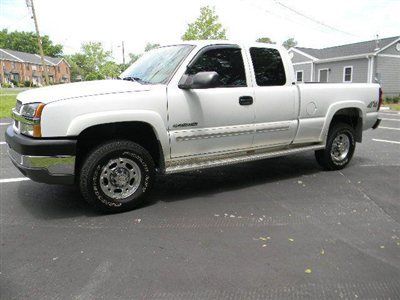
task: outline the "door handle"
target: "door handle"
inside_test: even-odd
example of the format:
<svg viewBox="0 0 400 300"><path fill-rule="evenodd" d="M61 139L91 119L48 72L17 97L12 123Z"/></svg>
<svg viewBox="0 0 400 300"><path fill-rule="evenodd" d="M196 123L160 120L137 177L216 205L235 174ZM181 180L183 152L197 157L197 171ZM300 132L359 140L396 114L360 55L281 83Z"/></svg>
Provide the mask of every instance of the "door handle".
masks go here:
<svg viewBox="0 0 400 300"><path fill-rule="evenodd" d="M253 98L250 96L241 96L239 99L239 104L242 105L249 105L253 104Z"/></svg>

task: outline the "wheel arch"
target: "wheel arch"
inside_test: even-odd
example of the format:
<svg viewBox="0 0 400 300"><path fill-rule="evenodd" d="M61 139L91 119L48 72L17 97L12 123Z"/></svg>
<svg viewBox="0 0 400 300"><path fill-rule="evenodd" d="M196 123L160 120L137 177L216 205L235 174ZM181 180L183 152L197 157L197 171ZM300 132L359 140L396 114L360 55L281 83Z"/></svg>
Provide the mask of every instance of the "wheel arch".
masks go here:
<svg viewBox="0 0 400 300"><path fill-rule="evenodd" d="M133 141L147 150L150 154L157 168L163 170L165 169L165 162L164 149L157 132L151 124L141 121L126 121L122 122L104 123L88 126L77 135L77 148L76 169L79 170L79 166L90 151L95 147L108 141L117 139Z"/></svg>
<svg viewBox="0 0 400 300"><path fill-rule="evenodd" d="M342 122L346 123L350 125L354 128L355 136L355 140L358 142L362 142L363 123L365 119L365 104L360 101L353 101L347 102L342 102L336 103L329 107L321 134L321 139L326 143L329 131L332 125L338 122Z"/></svg>

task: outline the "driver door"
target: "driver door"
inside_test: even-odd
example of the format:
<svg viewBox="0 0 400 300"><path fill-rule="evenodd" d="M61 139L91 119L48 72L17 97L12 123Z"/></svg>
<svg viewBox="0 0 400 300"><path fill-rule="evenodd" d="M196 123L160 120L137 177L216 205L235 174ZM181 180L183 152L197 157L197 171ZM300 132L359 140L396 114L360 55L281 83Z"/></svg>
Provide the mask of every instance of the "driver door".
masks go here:
<svg viewBox="0 0 400 300"><path fill-rule="evenodd" d="M255 116L253 101L253 89L250 84L251 80L248 71L246 57L238 45L215 45L202 48L195 56L187 69L185 74L190 76L202 71L214 71L218 73L220 81L217 87L204 89L191 89L187 90L181 89L176 85L168 86L168 125L171 149L171 157L174 158L215 153L220 153L245 149L251 147L253 138L253 124Z"/></svg>

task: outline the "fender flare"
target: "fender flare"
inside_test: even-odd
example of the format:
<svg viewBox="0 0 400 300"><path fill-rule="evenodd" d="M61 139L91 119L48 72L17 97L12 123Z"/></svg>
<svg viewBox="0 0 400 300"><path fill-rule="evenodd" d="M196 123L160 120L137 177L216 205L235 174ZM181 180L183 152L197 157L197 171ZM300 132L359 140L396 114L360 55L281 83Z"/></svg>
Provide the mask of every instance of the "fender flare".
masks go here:
<svg viewBox="0 0 400 300"><path fill-rule="evenodd" d="M321 139L325 145L327 143L326 142L329 130L332 120L334 116L339 110L344 109L357 109L359 114L359 118L361 118L363 123L365 122L366 114L366 106L364 102L356 100L350 100L346 101L342 101L331 104L328 109L325 118L325 120L322 131L321 130L320 141ZM361 131L363 127L364 126L361 126Z"/></svg>
<svg viewBox="0 0 400 300"><path fill-rule="evenodd" d="M77 136L86 129L98 125L115 123L126 122L142 122L148 124L152 127L155 134L161 146L165 158L169 157L169 140L167 130L167 126L160 115L153 111L145 110L117 110L115 111L108 111L92 113L77 116L69 124L66 135L69 136Z"/></svg>

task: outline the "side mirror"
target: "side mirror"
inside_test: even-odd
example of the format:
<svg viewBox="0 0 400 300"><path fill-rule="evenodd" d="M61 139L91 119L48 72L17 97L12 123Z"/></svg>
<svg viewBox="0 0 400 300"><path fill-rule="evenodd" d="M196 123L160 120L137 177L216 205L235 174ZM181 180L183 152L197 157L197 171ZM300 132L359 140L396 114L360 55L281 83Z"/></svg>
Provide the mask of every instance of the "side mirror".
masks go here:
<svg viewBox="0 0 400 300"><path fill-rule="evenodd" d="M197 73L194 75L189 75L185 74L181 79L178 85L179 88L188 90L189 89L204 89L217 87L219 84L219 75L216 71L213 71L209 72L201 72Z"/></svg>

